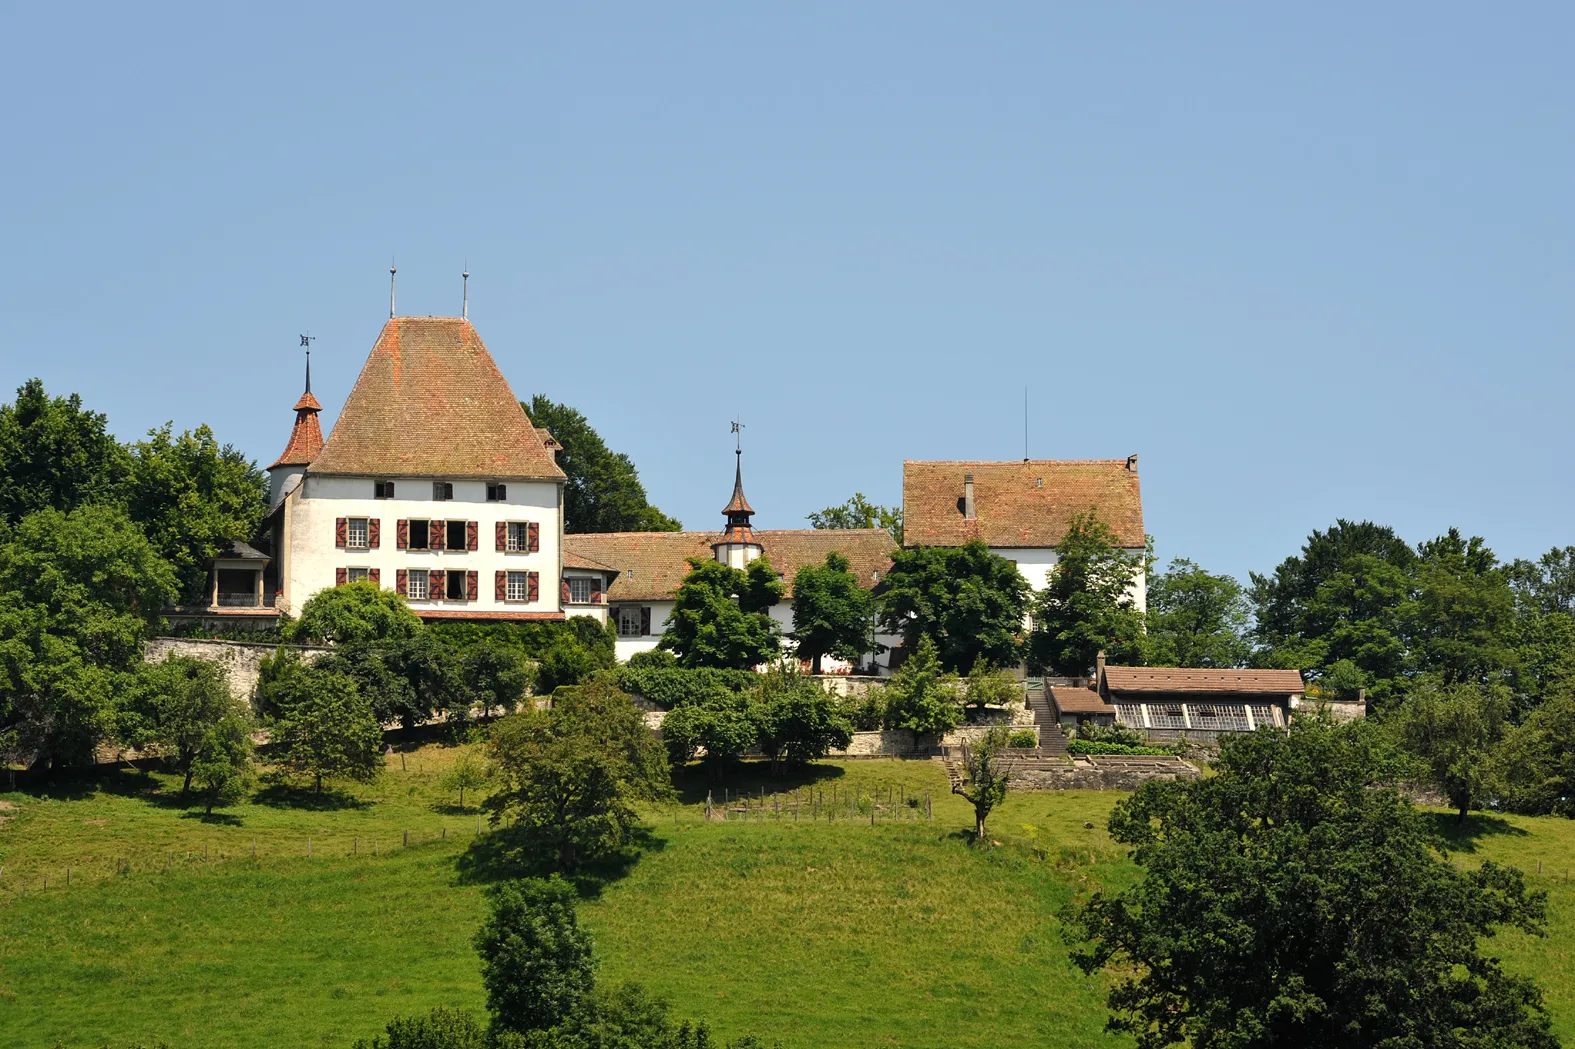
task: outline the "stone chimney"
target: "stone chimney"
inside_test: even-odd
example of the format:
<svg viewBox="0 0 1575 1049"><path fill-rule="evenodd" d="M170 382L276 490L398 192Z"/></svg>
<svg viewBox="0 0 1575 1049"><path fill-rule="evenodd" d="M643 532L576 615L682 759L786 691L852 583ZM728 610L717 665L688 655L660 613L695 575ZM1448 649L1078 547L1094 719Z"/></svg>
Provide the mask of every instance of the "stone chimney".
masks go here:
<svg viewBox="0 0 1575 1049"><path fill-rule="evenodd" d="M1106 654L1104 650L1099 650L1096 655L1095 672L1095 679L1094 684L1096 689L1102 690L1104 675L1106 664Z"/></svg>
<svg viewBox="0 0 1575 1049"><path fill-rule="evenodd" d="M964 483L964 520L974 520L976 516L975 506L974 475L970 472L965 474Z"/></svg>
<svg viewBox="0 0 1575 1049"><path fill-rule="evenodd" d="M1132 454L1127 457L1126 462L1126 468L1128 472L1136 473L1138 469L1138 454Z"/></svg>

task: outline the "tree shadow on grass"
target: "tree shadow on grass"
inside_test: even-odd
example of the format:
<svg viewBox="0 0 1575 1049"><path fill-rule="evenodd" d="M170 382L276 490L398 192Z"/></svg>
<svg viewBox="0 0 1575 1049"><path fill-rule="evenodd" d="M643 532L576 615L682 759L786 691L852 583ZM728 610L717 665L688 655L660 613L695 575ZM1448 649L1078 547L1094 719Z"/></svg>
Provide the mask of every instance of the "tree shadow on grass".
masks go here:
<svg viewBox="0 0 1575 1049"><path fill-rule="evenodd" d="M207 813L199 811L191 811L183 814L178 818L198 821L210 825L237 827L242 826L244 821L234 814L222 812Z"/></svg>
<svg viewBox="0 0 1575 1049"><path fill-rule="evenodd" d="M459 883L486 885L519 878L546 877L557 872L556 856L542 850L531 848L507 828L480 835L455 862ZM627 876L646 852L662 851L666 843L653 834L649 827L636 827L628 844L615 852L586 862L564 877L573 884L581 899L596 899L608 885Z"/></svg>
<svg viewBox="0 0 1575 1049"><path fill-rule="evenodd" d="M81 801L100 793L123 797L155 796L164 786L153 773L159 767L157 762L143 761L141 767L127 763L120 763L68 768L46 771L15 771L15 792L34 797L57 801ZM10 777L0 778L0 789L10 790Z"/></svg>
<svg viewBox="0 0 1575 1049"><path fill-rule="evenodd" d="M734 762L724 768L720 777L713 776L711 770L695 762L673 769L672 777L679 802L686 805L703 803L709 792L718 805L729 795L758 797L762 789L767 796L789 793L795 790L828 787L846 774L841 766L814 763L791 766L780 776L772 776L770 763L765 761Z"/></svg>
<svg viewBox="0 0 1575 1049"><path fill-rule="evenodd" d="M479 805L467 805L463 806L451 803L439 803L431 806L432 811L441 815L455 816L480 815L483 811Z"/></svg>
<svg viewBox="0 0 1575 1049"><path fill-rule="evenodd" d="M1479 812L1471 813L1463 823L1458 821L1458 814L1445 812L1424 812L1423 816L1433 832L1450 850L1467 853L1476 852L1481 839L1506 836L1523 837L1529 835L1526 830L1515 825L1501 816Z"/></svg>
<svg viewBox="0 0 1575 1049"><path fill-rule="evenodd" d="M373 803L358 798L346 791L326 786L320 793L312 788L280 783L268 786L257 792L252 799L253 803L278 808L289 808L316 811L331 811L367 808Z"/></svg>

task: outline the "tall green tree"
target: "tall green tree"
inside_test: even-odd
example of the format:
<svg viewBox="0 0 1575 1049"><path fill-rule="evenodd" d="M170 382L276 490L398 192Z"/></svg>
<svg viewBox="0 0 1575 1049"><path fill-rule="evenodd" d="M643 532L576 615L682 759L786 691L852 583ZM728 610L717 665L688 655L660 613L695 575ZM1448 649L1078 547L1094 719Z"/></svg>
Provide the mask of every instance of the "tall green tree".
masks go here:
<svg viewBox="0 0 1575 1049"><path fill-rule="evenodd" d="M1098 652L1104 651L1110 661L1121 666L1144 663L1144 618L1131 592L1135 579L1145 568L1142 555L1127 554L1119 545L1115 533L1092 510L1074 516L1057 548L1057 562L1044 589L1036 596L1034 628L1030 643L1031 664L1064 675L1086 675L1093 670Z"/></svg>
<svg viewBox="0 0 1575 1049"><path fill-rule="evenodd" d="M903 519L901 507L888 507L872 503L861 492L856 494L845 503L807 514L807 518L814 529L858 529L883 528L890 533L895 544L900 547L903 542Z"/></svg>
<svg viewBox="0 0 1575 1049"><path fill-rule="evenodd" d="M1416 552L1389 528L1366 522L1355 523L1342 519L1326 531L1313 531L1299 555L1285 559L1270 576L1252 573L1249 595L1254 611L1255 665L1306 670L1317 680L1338 664L1343 664L1342 688L1367 688L1381 703L1396 693L1408 668L1401 613L1410 596Z"/></svg>
<svg viewBox="0 0 1575 1049"><path fill-rule="evenodd" d="M1448 798L1463 824L1471 808L1479 806L1495 782L1495 751L1508 729L1511 704L1507 688L1474 683L1442 684L1432 675L1418 682L1394 713L1393 720L1400 744L1418 759L1429 781Z"/></svg>
<svg viewBox="0 0 1575 1049"><path fill-rule="evenodd" d="M1149 664L1160 666L1187 667L1244 667L1252 652L1247 637L1251 610L1242 585L1229 575L1209 573L1190 560L1175 558L1164 573L1151 577L1148 584L1146 627Z"/></svg>
<svg viewBox="0 0 1575 1049"><path fill-rule="evenodd" d="M134 685L121 720L120 738L134 747L166 757L183 776L182 799L190 792L195 762L202 758L205 746L227 739L222 733L215 737L214 728L227 717L243 718L247 713L244 704L233 696L224 667L210 660L171 655L162 661L137 666Z"/></svg>
<svg viewBox="0 0 1575 1049"><path fill-rule="evenodd" d="M140 524L157 550L176 570L183 600L200 600L207 582L207 560L220 552L230 540L251 540L257 536L268 508L268 480L259 467L231 445L220 446L208 425L176 435L168 422L134 446L125 492L128 513Z"/></svg>
<svg viewBox="0 0 1575 1049"><path fill-rule="evenodd" d="M1298 718L1288 735L1267 730L1228 738L1213 776L1187 782L1149 782L1116 806L1109 823L1111 837L1129 849L1143 876L1118 892L1096 891L1067 916L1074 961L1087 973L1108 972L1109 1029L1132 1033L1140 1049L1184 1044L1200 1049L1273 1049L1296 1046L1556 1049L1540 991L1528 977L1510 975L1478 943L1505 926L1540 935L1545 923L1545 895L1527 891L1521 873L1489 861L1474 869L1458 868L1441 853L1430 823L1385 781L1398 770L1370 725L1341 728Z"/></svg>
<svg viewBox="0 0 1575 1049"><path fill-rule="evenodd" d="M731 765L759 742L760 734L756 695L751 692L735 692L724 687L709 687L668 712L662 724L662 739L673 765L682 765L699 757L711 778L720 780Z"/></svg>
<svg viewBox="0 0 1575 1049"><path fill-rule="evenodd" d="M782 775L790 765L799 765L826 756L829 751L848 747L852 737L852 725L837 698L829 693L816 681L790 669L773 669L763 676L756 689L752 712L755 723L757 744L769 760L776 775Z"/></svg>
<svg viewBox="0 0 1575 1049"><path fill-rule="evenodd" d="M50 397L40 379L34 377L18 388L15 402L0 406L0 519L14 523L30 513L47 509L67 511L88 503L106 503L118 500L130 466L130 456L108 431L106 415L85 410L79 395Z"/></svg>
<svg viewBox="0 0 1575 1049"><path fill-rule="evenodd" d="M974 541L960 547L919 547L898 551L879 595L881 600L880 623L891 634L900 635L910 653L925 636L932 642L943 668L963 674L981 659L996 666L1017 665L1022 659L1022 637L1029 596L1028 585L1012 563L992 553L982 542Z"/></svg>
<svg viewBox="0 0 1575 1049"><path fill-rule="evenodd" d="M135 525L116 507L89 503L67 513L51 509L30 514L14 527L0 526L0 750L35 767L92 761L95 747L115 729L118 701L142 655L143 645L162 608L175 597L175 576Z"/></svg>
<svg viewBox="0 0 1575 1049"><path fill-rule="evenodd" d="M1419 546L1413 573L1412 597L1402 610L1401 621L1412 665L1419 672L1440 675L1447 684L1474 682L1486 684L1505 681L1512 673L1515 656L1513 631L1515 602L1508 575L1480 537L1464 539L1456 528Z"/></svg>
<svg viewBox="0 0 1575 1049"><path fill-rule="evenodd" d="M549 710L530 709L498 720L489 730L488 751L498 789L483 802L493 826L506 826L510 851L523 862L534 863L549 855L560 871L570 872L584 862L626 846L639 818L635 802L666 797L672 788L662 751L631 699L608 680L594 678L582 686L559 689Z"/></svg>
<svg viewBox="0 0 1575 1049"><path fill-rule="evenodd" d="M891 728L911 731L920 736L944 732L962 723L963 711L956 675L945 670L940 660L935 643L928 635L922 635L884 688L885 722Z"/></svg>
<svg viewBox="0 0 1575 1049"><path fill-rule="evenodd" d="M191 767L191 775L204 799L206 815L211 815L215 805L237 800L243 797L252 779L254 747L251 736L253 726L250 718L245 711L237 710L227 714L208 728Z"/></svg>
<svg viewBox="0 0 1575 1049"><path fill-rule="evenodd" d="M828 655L853 663L876 650L874 632L875 602L872 593L860 586L847 558L832 551L821 565L805 565L794 576L792 605L794 628L792 636L797 643L799 657L811 659L814 673L821 674L823 657Z"/></svg>
<svg viewBox="0 0 1575 1049"><path fill-rule="evenodd" d="M690 559L690 570L675 594L675 605L658 646L674 653L683 667L746 668L776 659L780 653L780 629L767 610L779 602L785 589L764 555L753 561L742 571L708 558Z"/></svg>
<svg viewBox="0 0 1575 1049"><path fill-rule="evenodd" d="M290 773L310 776L320 794L325 777L365 782L374 779L382 767L382 734L369 700L361 694L354 679L342 673L299 664L271 684L269 703L272 713L268 723L276 764Z"/></svg>
<svg viewBox="0 0 1575 1049"><path fill-rule="evenodd" d="M381 644L409 639L423 632L423 624L400 595L370 582L359 582L320 590L304 603L298 618L290 626L290 640L304 643Z"/></svg>
<svg viewBox="0 0 1575 1049"><path fill-rule="evenodd" d="M1542 703L1522 724L1510 729L1496 757L1503 776L1508 806L1514 811L1536 815L1554 814L1575 818L1575 694L1567 693Z"/></svg>
<svg viewBox="0 0 1575 1049"><path fill-rule="evenodd" d="M1575 614L1575 546L1554 547L1535 562L1519 559L1507 566L1507 575L1518 596L1526 603L1546 613Z"/></svg>
<svg viewBox="0 0 1575 1049"><path fill-rule="evenodd" d="M549 879L533 878L500 883L487 891L489 912L475 938L488 1005L497 1028L522 1033L553 1027L574 1012L593 990L595 967L592 936L578 924L575 906L577 901L573 886L555 875Z"/></svg>
<svg viewBox="0 0 1575 1049"><path fill-rule="evenodd" d="M537 393L525 410L536 426L547 428L562 447L557 453L558 464L567 476L564 506L564 528L567 533L595 533L637 531L679 531L682 524L651 505L629 455L611 451L582 413Z"/></svg>
<svg viewBox="0 0 1575 1049"><path fill-rule="evenodd" d="M471 647L462 658L460 677L468 692L468 698L488 717L495 708L506 714L513 712L524 699L532 683L533 676L531 666L510 648L489 641Z"/></svg>

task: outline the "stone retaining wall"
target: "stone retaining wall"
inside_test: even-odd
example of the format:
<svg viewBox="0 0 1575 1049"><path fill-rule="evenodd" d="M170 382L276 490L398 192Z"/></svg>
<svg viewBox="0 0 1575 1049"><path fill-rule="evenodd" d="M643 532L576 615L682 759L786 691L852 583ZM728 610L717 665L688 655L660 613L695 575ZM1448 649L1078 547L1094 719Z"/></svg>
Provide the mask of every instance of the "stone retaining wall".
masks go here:
<svg viewBox="0 0 1575 1049"><path fill-rule="evenodd" d="M1197 779L1201 774L1198 769L1189 765L1171 770L1161 770L1102 767L1080 763L1067 765L1039 763L1019 767L1013 774L1011 787L1015 790L1056 790L1079 789L1134 791L1146 781L1157 780Z"/></svg>
<svg viewBox="0 0 1575 1049"><path fill-rule="evenodd" d="M274 644L187 638L158 637L150 640L145 650L144 659L148 662L160 662L173 654L217 663L226 668L231 694L250 703L255 695L262 660L270 656L281 646ZM284 646L299 652L304 662L315 662L332 650L325 647L309 646Z"/></svg>

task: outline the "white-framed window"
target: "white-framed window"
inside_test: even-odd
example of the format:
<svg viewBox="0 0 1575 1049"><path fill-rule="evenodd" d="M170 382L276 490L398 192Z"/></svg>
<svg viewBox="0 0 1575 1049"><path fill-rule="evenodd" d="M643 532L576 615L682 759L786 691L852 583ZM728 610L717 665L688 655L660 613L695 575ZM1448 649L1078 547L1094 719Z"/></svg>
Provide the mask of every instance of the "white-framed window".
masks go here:
<svg viewBox="0 0 1575 1049"><path fill-rule="evenodd" d="M425 600L429 598L429 583L428 570L422 569L413 569L408 572L407 581L407 598L415 600Z"/></svg>
<svg viewBox="0 0 1575 1049"><path fill-rule="evenodd" d="M434 501L445 501L452 500L454 496L453 484L450 482L435 481L433 484L433 497Z"/></svg>
<svg viewBox="0 0 1575 1049"><path fill-rule="evenodd" d="M369 580L369 570L365 567L349 567L347 570L347 582L352 583L365 582Z"/></svg>
<svg viewBox="0 0 1575 1049"><path fill-rule="evenodd" d="M346 522L346 548L364 550L369 548L369 518L350 517Z"/></svg>
<svg viewBox="0 0 1575 1049"><path fill-rule="evenodd" d="M507 552L529 552L529 524L525 522L507 522L506 548Z"/></svg>
<svg viewBox="0 0 1575 1049"><path fill-rule="evenodd" d="M642 608L634 606L624 606L619 608L618 615L618 633L620 637L637 637L642 636L641 632Z"/></svg>
<svg viewBox="0 0 1575 1049"><path fill-rule="evenodd" d="M587 604L591 602L593 589L593 580L582 577L570 577L568 581L569 585L571 603L582 604Z"/></svg>
<svg viewBox="0 0 1575 1049"><path fill-rule="evenodd" d="M528 573L523 571L508 571L506 579L506 600L511 601L528 601Z"/></svg>

